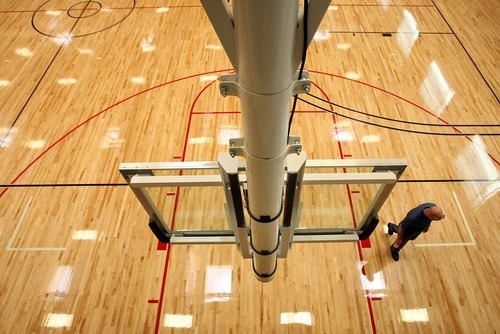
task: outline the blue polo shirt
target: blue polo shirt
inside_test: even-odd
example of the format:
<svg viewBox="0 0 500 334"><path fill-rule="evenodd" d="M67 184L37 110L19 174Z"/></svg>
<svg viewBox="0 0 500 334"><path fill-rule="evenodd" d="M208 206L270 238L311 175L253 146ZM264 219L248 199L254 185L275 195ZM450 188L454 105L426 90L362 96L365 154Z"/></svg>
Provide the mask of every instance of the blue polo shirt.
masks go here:
<svg viewBox="0 0 500 334"><path fill-rule="evenodd" d="M437 206L432 203L424 203L409 211L406 216L401 222L404 232L403 238L413 240L417 238L423 231L429 227L431 223L431 219L425 216L423 210L430 207Z"/></svg>

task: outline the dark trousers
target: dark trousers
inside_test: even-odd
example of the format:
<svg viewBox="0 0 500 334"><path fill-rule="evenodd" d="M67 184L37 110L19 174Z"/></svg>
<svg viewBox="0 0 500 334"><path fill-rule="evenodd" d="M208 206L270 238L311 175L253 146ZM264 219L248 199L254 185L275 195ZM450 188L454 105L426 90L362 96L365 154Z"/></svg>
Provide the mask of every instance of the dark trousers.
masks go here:
<svg viewBox="0 0 500 334"><path fill-rule="evenodd" d="M404 247L409 240L403 237L402 240L398 248L394 247L394 242L393 245L391 246L391 250L398 252ZM389 231L391 231L396 234L397 234L398 230L398 225L391 223L389 223L388 226Z"/></svg>

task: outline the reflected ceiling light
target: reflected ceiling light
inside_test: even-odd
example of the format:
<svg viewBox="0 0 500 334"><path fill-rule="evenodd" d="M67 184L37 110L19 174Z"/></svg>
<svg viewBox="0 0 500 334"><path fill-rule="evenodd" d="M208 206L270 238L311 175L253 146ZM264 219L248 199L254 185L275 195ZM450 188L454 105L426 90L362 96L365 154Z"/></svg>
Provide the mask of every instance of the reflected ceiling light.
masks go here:
<svg viewBox="0 0 500 334"><path fill-rule="evenodd" d="M79 49L79 53L82 54L93 54L94 52L93 50L89 49Z"/></svg>
<svg viewBox="0 0 500 334"><path fill-rule="evenodd" d="M345 75L346 78L353 80L358 80L360 78L360 74L355 72L347 72Z"/></svg>
<svg viewBox="0 0 500 334"><path fill-rule="evenodd" d="M474 207L481 205L497 194L500 190L500 182L499 180L500 174L487 152L487 147L479 135L474 135L469 143L458 156L454 159L454 163L464 179L477 177L477 175L486 175L486 178L490 179L494 182L487 185L480 183L467 183L466 185L467 189L466 194L471 200ZM463 168L463 166L468 166L468 168Z"/></svg>
<svg viewBox="0 0 500 334"><path fill-rule="evenodd" d="M17 132L17 129L15 128L4 127L0 127L0 148L3 147L7 147L11 146L9 145L12 139L13 134Z"/></svg>
<svg viewBox="0 0 500 334"><path fill-rule="evenodd" d="M142 52L152 52L156 50L156 46L152 45L148 45L150 46L145 46L141 47Z"/></svg>
<svg viewBox="0 0 500 334"><path fill-rule="evenodd" d="M16 54L24 57L29 57L33 56L33 52L30 49L26 48L19 48L15 50L15 52Z"/></svg>
<svg viewBox="0 0 500 334"><path fill-rule="evenodd" d="M385 296L386 287L382 271L377 272L372 275L367 276L367 275L363 273L363 268L367 263L367 261L362 261L357 264L358 271L360 275L360 279L362 284L363 290L368 291L367 295L373 298L380 298Z"/></svg>
<svg viewBox="0 0 500 334"><path fill-rule="evenodd" d="M222 50L222 46L221 45L217 45L209 44L211 45L206 45L205 48L208 49L218 50Z"/></svg>
<svg viewBox="0 0 500 334"><path fill-rule="evenodd" d="M207 268L205 282L205 294L220 293L231 293L232 273L232 266L208 266Z"/></svg>
<svg viewBox="0 0 500 334"><path fill-rule="evenodd" d="M109 127L106 132L101 143L101 148L105 149L110 148L120 147L127 141L124 139L120 139L120 128L118 127Z"/></svg>
<svg viewBox="0 0 500 334"><path fill-rule="evenodd" d="M71 43L72 39L72 37L71 33L67 32L59 35L55 38L51 39L58 45L63 46L67 46Z"/></svg>
<svg viewBox="0 0 500 334"><path fill-rule="evenodd" d="M483 193L483 197L481 203L482 203L488 200L498 193L499 191L500 193L500 181L495 181L491 184L486 186L486 187Z"/></svg>
<svg viewBox="0 0 500 334"><path fill-rule="evenodd" d="M46 317L44 324L44 327L56 328L67 327L71 327L74 315L70 314L66 314L48 313Z"/></svg>
<svg viewBox="0 0 500 334"><path fill-rule="evenodd" d="M164 321L164 327L179 328L191 328L192 326L193 316L191 315L169 314L165 314Z"/></svg>
<svg viewBox="0 0 500 334"><path fill-rule="evenodd" d="M96 240L98 232L95 230L78 230L73 232L72 237L73 240Z"/></svg>
<svg viewBox="0 0 500 334"><path fill-rule="evenodd" d="M404 9L403 12L403 17L399 27L398 26L397 34L396 38L399 45L404 54L408 57L415 42L419 36L419 31L418 26L414 17L408 10Z"/></svg>
<svg viewBox="0 0 500 334"><path fill-rule="evenodd" d="M346 50L350 49L351 45L352 44L346 43L338 43L337 45L336 43L336 48L340 50Z"/></svg>
<svg viewBox="0 0 500 334"><path fill-rule="evenodd" d="M47 15L54 16L58 16L64 12L61 11L48 10L44 13Z"/></svg>
<svg viewBox="0 0 500 334"><path fill-rule="evenodd" d="M60 78L62 79L58 79L57 83L63 85L71 85L76 83L78 81L74 78Z"/></svg>
<svg viewBox="0 0 500 334"><path fill-rule="evenodd" d="M380 3L383 9L386 10L388 9L390 2L390 0L379 0Z"/></svg>
<svg viewBox="0 0 500 334"><path fill-rule="evenodd" d="M222 145L229 145L229 140L233 138L237 138L240 137L240 133L239 129L235 126L227 125L223 126L220 126L218 130L217 137L217 144Z"/></svg>
<svg viewBox="0 0 500 334"><path fill-rule="evenodd" d="M488 179L498 179L499 173L496 167L487 153L487 149L486 145L482 139L479 135L472 136L472 144L471 142L472 147L475 151L479 159L478 159Z"/></svg>
<svg viewBox="0 0 500 334"><path fill-rule="evenodd" d="M120 131L119 133L119 128L115 127L112 127L108 128L106 133L106 137L111 139L113 140L117 140L119 137Z"/></svg>
<svg viewBox="0 0 500 334"><path fill-rule="evenodd" d="M311 313L309 312L284 312L286 313L281 313L280 318L280 323L283 324L303 324L308 326L312 326L312 320Z"/></svg>
<svg viewBox="0 0 500 334"><path fill-rule="evenodd" d="M215 81L219 78L218 77L217 75L203 75L205 76L200 76L200 81L203 82L209 81L212 82L210 81Z"/></svg>
<svg viewBox="0 0 500 334"><path fill-rule="evenodd" d="M351 128L351 122L346 120L341 120L334 123L334 132L336 127L338 129L345 128Z"/></svg>
<svg viewBox="0 0 500 334"><path fill-rule="evenodd" d="M353 135L351 131L340 131L334 135L334 139L339 142L348 142L353 141Z"/></svg>
<svg viewBox="0 0 500 334"><path fill-rule="evenodd" d="M364 143L373 143L380 142L380 136L376 135L364 135L363 137L362 135L361 141Z"/></svg>
<svg viewBox="0 0 500 334"><path fill-rule="evenodd" d="M145 78L143 77L135 76L131 78L131 82L135 84L141 84L145 82Z"/></svg>
<svg viewBox="0 0 500 334"><path fill-rule="evenodd" d="M314 40L317 41L325 41L329 39L330 37L330 33L326 31L317 31L314 36Z"/></svg>
<svg viewBox="0 0 500 334"><path fill-rule="evenodd" d="M212 137L196 137L194 138L190 138L188 141L189 144L205 144L210 143L214 140L213 139Z"/></svg>
<svg viewBox="0 0 500 334"><path fill-rule="evenodd" d="M0 80L0 87L5 87L9 85L10 85L10 81L6 80Z"/></svg>
<svg viewBox="0 0 500 334"><path fill-rule="evenodd" d="M207 268L205 280L205 302L222 302L230 300L230 296L232 289L232 266L208 266Z"/></svg>
<svg viewBox="0 0 500 334"><path fill-rule="evenodd" d="M27 147L31 149L39 149L44 147L45 145L45 141L43 140L32 140L28 142Z"/></svg>
<svg viewBox="0 0 500 334"><path fill-rule="evenodd" d="M156 50L156 46L154 44L154 36L153 34L149 34L144 38L143 38L141 42L141 46L142 52L151 52L155 50Z"/></svg>
<svg viewBox="0 0 500 334"><path fill-rule="evenodd" d="M329 5L328 10L333 10L334 11L338 10L339 7L337 6L330 6Z"/></svg>
<svg viewBox="0 0 500 334"><path fill-rule="evenodd" d="M170 10L169 7L160 7L162 8L157 8L156 11L158 13L165 13L169 11Z"/></svg>
<svg viewBox="0 0 500 334"><path fill-rule="evenodd" d="M418 309L400 309L401 317L402 321L407 322L428 322L429 320L428 314L426 308L420 308Z"/></svg>
<svg viewBox="0 0 500 334"><path fill-rule="evenodd" d="M9 145L12 139L12 138L10 135L5 137L0 141L0 147L8 147L11 145Z"/></svg>
<svg viewBox="0 0 500 334"><path fill-rule="evenodd" d="M48 290L49 293L66 294L69 290L70 284L72 279L73 271L73 267L69 266L59 266L50 283Z"/></svg>
<svg viewBox="0 0 500 334"><path fill-rule="evenodd" d="M426 104L430 110L438 116L440 116L443 111L451 101L455 93L448 84L437 63L434 60L430 65L427 75L420 88L420 94L422 94Z"/></svg>

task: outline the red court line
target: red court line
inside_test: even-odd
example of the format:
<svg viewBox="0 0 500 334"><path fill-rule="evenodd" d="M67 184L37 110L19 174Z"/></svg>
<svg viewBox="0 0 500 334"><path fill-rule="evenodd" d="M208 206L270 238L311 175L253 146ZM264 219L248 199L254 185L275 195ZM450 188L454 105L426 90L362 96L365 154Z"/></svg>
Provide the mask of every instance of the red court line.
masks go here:
<svg viewBox="0 0 500 334"><path fill-rule="evenodd" d="M369 291L365 290L367 305L368 303L369 316L371 324L372 329L372 333L376 334L376 327L371 301L369 297ZM350 185L346 183L347 194L349 201L350 209L354 227L357 227L356 219L354 210L354 206L351 194ZM362 249L361 245L363 241L356 243L358 251L358 255L361 263L363 259ZM329 96L325 93L323 89L313 82L313 85L318 88L325 98L326 100L330 101ZM341 157L341 159L345 159L342 151L341 141L337 141L338 146ZM338 129L336 125L337 124L335 114L332 114L334 124L335 132L338 133ZM347 172L346 168L343 168L343 172L346 173ZM334 109L332 105L329 105L330 109ZM364 270L364 267L361 268Z"/></svg>
<svg viewBox="0 0 500 334"><path fill-rule="evenodd" d="M330 4L330 6L345 7L391 7L426 8L435 8L435 6L431 4L407 4L403 5L391 4L384 5L380 4ZM159 9L166 8L170 9L199 8L203 8L202 5L168 5L166 6L137 6L133 9ZM37 10L0 10L0 13L32 13L37 12ZM42 10L38 10L38 12L57 11L65 12L69 9L67 8L63 9L52 9L48 10L46 9ZM112 7L108 8L107 9L112 10L129 10L133 7Z"/></svg>
<svg viewBox="0 0 500 334"><path fill-rule="evenodd" d="M75 127L62 136L54 142L46 149L41 153L18 174L9 184L15 184L22 175L55 146L60 143L70 135L77 131L78 129L87 124L94 119L115 107L121 104L138 96L161 87L178 82L184 80L189 79L203 75L224 72L228 72L232 70L226 69L224 70L216 70L192 75L176 79L154 86L125 98L115 103L100 111L86 120L79 124ZM9 188L5 188L0 194L0 198L2 197Z"/></svg>
<svg viewBox="0 0 500 334"><path fill-rule="evenodd" d="M376 326L373 311L371 299L369 296L370 295L370 291L365 289L365 293L369 311L371 324L372 328L372 334L376 334ZM358 251L359 257L361 264L363 261L363 257L361 243L357 242L356 244ZM363 265L362 270L362 272L365 276L366 274L365 270Z"/></svg>
<svg viewBox="0 0 500 334"><path fill-rule="evenodd" d="M165 264L162 285L160 292L160 296L158 308L157 315L155 330L155 334L159 333L159 329L161 320L161 315L164 298L166 282L169 259L170 252L172 247L168 247L167 258ZM191 106L185 136L183 152L182 157L178 157L184 161L188 145L189 135L190 130L191 126L194 107L202 94L206 91L207 88L217 81L216 79L209 84L204 87L197 95L194 100ZM180 189L181 188L177 187L176 197L173 211L172 215L171 226L171 230L174 230L175 226L175 221L179 200ZM182 176L182 169L180 173Z"/></svg>
<svg viewBox="0 0 500 334"><path fill-rule="evenodd" d="M158 300L155 300L152 299L148 300L148 303L152 304L157 303L158 303Z"/></svg>
<svg viewBox="0 0 500 334"><path fill-rule="evenodd" d="M196 111L198 112L193 112L193 115L198 115L215 114L239 114L242 112L240 111Z"/></svg>
<svg viewBox="0 0 500 334"><path fill-rule="evenodd" d="M447 121L436 115L430 111L407 99L401 96L370 84L356 80L325 72L312 70L307 70L311 73L315 73L342 79L357 83L368 87L372 89L377 90L401 100L417 108L434 117L440 121L445 124L449 124ZM500 165L500 162L496 159L488 152L483 148L482 148L489 157L498 165ZM473 140L469 136L465 136L465 138L474 144ZM458 133L463 133L455 127L450 127Z"/></svg>
<svg viewBox="0 0 500 334"><path fill-rule="evenodd" d="M167 275L169 259L170 259L171 247L168 247L167 253L166 255L164 268L165 268L163 273L160 297L158 304L157 318L155 328L155 333L158 333L159 331L160 324L161 320L161 311L163 303L163 291L165 290L166 280L166 275Z"/></svg>
<svg viewBox="0 0 500 334"><path fill-rule="evenodd" d="M77 130L102 114L123 103L129 100L145 93L164 86L187 79L203 75L231 71L227 69L225 70L217 70L188 76L157 85L123 99L104 109L78 125L57 140L39 155L26 167L18 175L10 184L13 184L31 167L55 146L61 142ZM364 85L391 95L408 103L432 115L442 121L443 123L448 124L446 121L438 117L429 111L406 99L385 90L366 83L350 79L336 75L318 71L310 70L311 73L316 73L353 81L360 84ZM161 317L161 311L163 303L163 297L165 286L171 247L168 247L165 263L161 290L161 294L159 302L155 333L158 333ZM210 86L208 84L198 95L195 100L190 111L190 115L188 127L186 135L185 145L182 156L173 158L184 159L187 147L187 138L194 106L200 95ZM371 303L371 299L367 298L373 333L376 333L376 330ZM353 208L352 199L350 195L350 188L347 187L348 193L354 224L356 225ZM176 200L174 207L172 226L173 227L175 223L175 215L178 201ZM361 244L357 242L358 251L360 259L363 260L362 255ZM337 142L341 157L344 158L341 143ZM9 188L5 188L0 195L1 198ZM498 165L500 163L488 153L487 153ZM314 82L313 84L326 96L325 92L320 89ZM332 115L334 121L335 123L335 115ZM331 104L330 107L333 111ZM471 140L468 136L467 139ZM338 129L336 128L337 134Z"/></svg>
<svg viewBox="0 0 500 334"><path fill-rule="evenodd" d="M371 243L369 238L367 239L361 240L361 247L364 248L371 248Z"/></svg>

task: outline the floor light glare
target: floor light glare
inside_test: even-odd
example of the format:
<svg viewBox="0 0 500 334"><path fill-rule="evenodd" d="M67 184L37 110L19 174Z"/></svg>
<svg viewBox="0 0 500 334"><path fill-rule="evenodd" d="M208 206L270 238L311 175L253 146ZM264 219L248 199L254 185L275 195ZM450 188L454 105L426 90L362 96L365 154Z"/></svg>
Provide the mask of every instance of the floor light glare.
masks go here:
<svg viewBox="0 0 500 334"><path fill-rule="evenodd" d="M74 78L60 78L62 79L58 79L57 83L63 85L71 85L76 83L78 81Z"/></svg>
<svg viewBox="0 0 500 334"><path fill-rule="evenodd" d="M281 313L281 319L280 323L283 324L303 324L308 326L312 326L312 320L311 313L309 312L283 312L285 313Z"/></svg>
<svg viewBox="0 0 500 334"><path fill-rule="evenodd" d="M218 76L214 75L203 75L205 76L200 76L200 81L203 82L209 82L216 81L218 78Z"/></svg>
<svg viewBox="0 0 500 334"><path fill-rule="evenodd" d="M222 302L229 301L230 299L232 288L232 266L209 266L207 268L205 282L205 302Z"/></svg>
<svg viewBox="0 0 500 334"><path fill-rule="evenodd" d="M97 238L97 234L98 234L96 230L78 230L73 232L72 237L73 240L96 240Z"/></svg>
<svg viewBox="0 0 500 334"><path fill-rule="evenodd" d="M401 317L402 321L407 322L428 322L429 320L428 314L426 308L419 308L417 309L400 309Z"/></svg>
<svg viewBox="0 0 500 334"><path fill-rule="evenodd" d="M33 140L28 142L27 147L31 149L39 149L44 147L45 145L45 141L43 140Z"/></svg>
<svg viewBox="0 0 500 334"><path fill-rule="evenodd" d="M74 316L72 314L68 314L48 313L46 317L44 324L44 327L54 328L71 327L73 320Z"/></svg>
<svg viewBox="0 0 500 334"><path fill-rule="evenodd" d="M164 13L169 12L169 8L167 7L160 7L162 8L157 8L156 11L156 13Z"/></svg>
<svg viewBox="0 0 500 334"><path fill-rule="evenodd" d="M135 84L141 84L145 82L145 78L143 77L137 76L135 76L131 78L131 82Z"/></svg>
<svg viewBox="0 0 500 334"><path fill-rule="evenodd" d="M191 315L169 314L165 314L164 323L164 327L177 328L191 328L192 326L193 316Z"/></svg>
<svg viewBox="0 0 500 334"><path fill-rule="evenodd" d="M190 138L188 141L189 144L205 144L210 143L214 140L213 139L212 137L196 137L194 138Z"/></svg>
<svg viewBox="0 0 500 334"><path fill-rule="evenodd" d="M33 52L30 49L26 48L19 48L15 50L15 53L20 56L25 57L29 57L33 56Z"/></svg>

